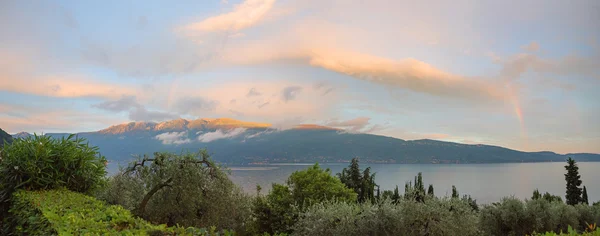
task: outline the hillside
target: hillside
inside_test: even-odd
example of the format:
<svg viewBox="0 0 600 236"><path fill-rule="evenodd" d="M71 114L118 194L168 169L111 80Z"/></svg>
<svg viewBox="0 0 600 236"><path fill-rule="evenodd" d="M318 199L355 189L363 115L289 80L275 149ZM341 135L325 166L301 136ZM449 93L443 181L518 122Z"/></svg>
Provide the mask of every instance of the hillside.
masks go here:
<svg viewBox="0 0 600 236"><path fill-rule="evenodd" d="M189 120L179 119L160 123L146 122L134 122L117 125L95 132L78 133L79 136L87 138L91 144L99 146L102 154L112 161L123 163L131 159L133 155L149 154L160 151L180 152L188 150L195 151L201 148L207 148L219 162L235 164L287 162L345 162L354 157L360 157L362 161L386 163L489 163L564 161L568 155L580 161L600 161L600 154L573 154L563 155L550 152L523 152L497 146L483 145L471 145L431 140L416 140L410 141L377 135L345 132L341 130L317 125L301 125L289 130L278 130L271 128L269 124L237 121L230 119L207 119ZM64 136L68 134L46 134L57 137ZM27 135L20 132L20 136Z"/></svg>
<svg viewBox="0 0 600 236"><path fill-rule="evenodd" d="M9 143L12 142L12 136L0 128L0 146L4 146L3 145L5 141Z"/></svg>

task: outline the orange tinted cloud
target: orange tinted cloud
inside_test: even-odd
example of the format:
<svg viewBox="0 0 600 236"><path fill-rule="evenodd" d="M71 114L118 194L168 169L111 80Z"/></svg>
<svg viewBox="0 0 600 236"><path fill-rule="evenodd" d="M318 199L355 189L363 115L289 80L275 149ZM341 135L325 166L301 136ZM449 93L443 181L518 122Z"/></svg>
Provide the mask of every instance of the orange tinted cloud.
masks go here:
<svg viewBox="0 0 600 236"><path fill-rule="evenodd" d="M24 78L4 78L0 80L0 91L8 91L13 92L55 97L94 97L117 98L125 94L133 94L134 90L129 88L96 81L82 77L62 76L42 76L44 77Z"/></svg>
<svg viewBox="0 0 600 236"><path fill-rule="evenodd" d="M247 0L242 3L234 7L233 11L223 14L205 19L199 22L190 24L184 27L185 30L194 31L205 31L209 32L220 31L238 31L252 26L260 22L272 8L276 0Z"/></svg>

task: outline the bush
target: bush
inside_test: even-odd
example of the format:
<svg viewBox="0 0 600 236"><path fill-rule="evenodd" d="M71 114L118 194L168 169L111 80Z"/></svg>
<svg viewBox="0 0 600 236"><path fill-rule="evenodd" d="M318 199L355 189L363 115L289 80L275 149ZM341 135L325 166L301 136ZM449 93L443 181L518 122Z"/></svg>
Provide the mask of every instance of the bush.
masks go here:
<svg viewBox="0 0 600 236"><path fill-rule="evenodd" d="M466 203L457 199L432 199L422 202L401 199L396 205L388 199L374 204L368 202L359 204L344 202L324 203L316 204L300 215L298 222L294 226L294 235L433 235L480 235L477 226L477 213Z"/></svg>
<svg viewBox="0 0 600 236"><path fill-rule="evenodd" d="M14 217L6 222L13 225L15 230L11 234L24 235L139 235L209 235L210 231L204 229L173 227L169 228L165 225L153 225L139 218L135 217L128 211L119 206L107 205L89 196L62 189L62 190L38 191L34 192L28 191L19 191L14 194L12 206L10 210Z"/></svg>
<svg viewBox="0 0 600 236"><path fill-rule="evenodd" d="M567 231L569 226L572 226L575 230L584 231L589 224L600 223L600 208L595 206L581 205L570 206L560 201L549 201L543 198L523 202L523 201L513 198L504 198L501 202L486 206L481 210L480 221L482 230L488 235L520 235L531 234L535 232L553 232L558 233Z"/></svg>
<svg viewBox="0 0 600 236"><path fill-rule="evenodd" d="M39 136L35 135L24 139L17 139L12 143L4 147L0 161L0 215L6 215L13 192L20 189L31 190L41 190L54 189L63 187L76 192L89 193L99 188L104 182L106 159L98 154L98 147L89 147L84 138L74 138L73 134L66 138L56 139L46 136Z"/></svg>
<svg viewBox="0 0 600 236"><path fill-rule="evenodd" d="M112 204L119 204L141 217L152 222L161 223L169 225L179 225L199 227L215 226L219 229L233 229L240 232L251 214L251 199L237 186L229 179L220 166L212 162L207 152L204 150L198 153L190 153L179 155L168 153L155 153L154 157L145 157L131 163L128 168L123 168L121 172L110 178L109 183L105 191L98 195L99 199L104 200Z"/></svg>

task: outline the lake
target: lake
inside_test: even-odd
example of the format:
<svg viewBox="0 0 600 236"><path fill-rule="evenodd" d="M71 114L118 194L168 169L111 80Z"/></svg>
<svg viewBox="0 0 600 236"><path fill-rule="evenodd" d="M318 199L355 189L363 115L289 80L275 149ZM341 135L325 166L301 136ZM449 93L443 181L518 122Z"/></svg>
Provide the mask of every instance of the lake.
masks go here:
<svg viewBox="0 0 600 236"><path fill-rule="evenodd" d="M498 201L504 196L514 196L521 199L530 198L534 189L538 188L541 193L547 192L560 196L564 199L566 183L564 177L566 163L559 162L551 163L517 163L495 164L370 164L360 163L361 169L371 166L371 173L376 172L376 183L380 185L381 189L393 189L397 184L403 193L405 181L413 181L418 172L422 172L425 185L433 184L436 196L450 196L452 185L456 186L461 196L468 193L480 203L488 203ZM269 191L272 183L284 183L288 176L295 171L307 168L311 164L272 164L260 166L230 166L231 171L230 178L248 193L255 193L257 184L261 185L263 194ZM582 180L587 189L590 203L600 200L600 162L578 162L579 170ZM330 168L333 174L337 173L350 164L347 163L320 164L322 168Z"/></svg>

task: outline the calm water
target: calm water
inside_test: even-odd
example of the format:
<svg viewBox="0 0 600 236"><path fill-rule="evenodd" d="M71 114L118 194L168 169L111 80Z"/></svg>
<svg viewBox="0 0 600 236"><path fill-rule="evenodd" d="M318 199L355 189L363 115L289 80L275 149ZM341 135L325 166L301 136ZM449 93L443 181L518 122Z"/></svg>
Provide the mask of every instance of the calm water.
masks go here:
<svg viewBox="0 0 600 236"><path fill-rule="evenodd" d="M412 181L418 172L422 172L425 185L433 184L437 196L451 195L451 188L454 184L461 195L470 194L480 203L488 203L500 200L501 196L509 196L513 195L521 199L530 198L534 189L539 189L542 193L546 191L560 196L564 199L566 183L564 177L565 171L564 167L565 163L512 163L508 164L450 164L446 165L440 164L370 164L372 171L376 172L376 182L384 189L393 189L397 184L403 193L405 181ZM231 179L250 193L255 193L255 184L260 184L263 188L263 193L271 188L271 183L283 183L292 172L306 168L311 165L293 164L279 164L275 165L244 167L231 166ZM600 201L600 162L580 162L578 164L583 183L587 189L590 202ZM339 164L321 164L321 168L330 168L334 174L339 172L348 165L346 162ZM363 163L360 168L366 168L368 164Z"/></svg>

